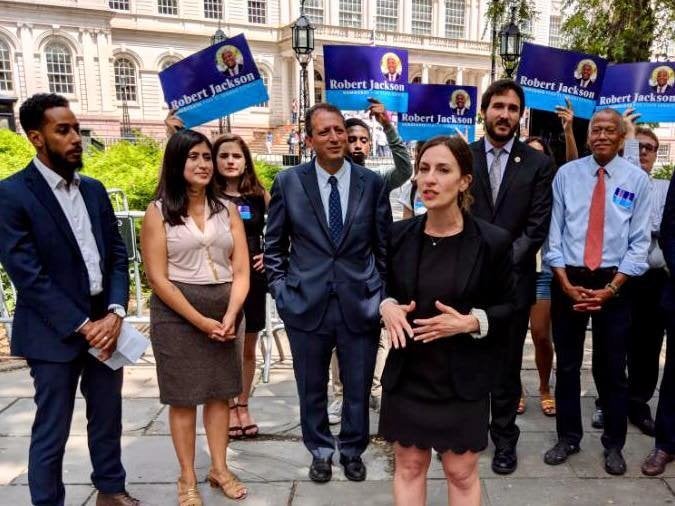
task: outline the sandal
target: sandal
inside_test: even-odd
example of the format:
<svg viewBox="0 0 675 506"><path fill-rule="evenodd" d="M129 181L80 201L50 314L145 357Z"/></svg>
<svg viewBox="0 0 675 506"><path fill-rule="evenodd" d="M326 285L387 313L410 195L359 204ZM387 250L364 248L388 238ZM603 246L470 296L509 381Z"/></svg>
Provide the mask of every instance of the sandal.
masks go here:
<svg viewBox="0 0 675 506"><path fill-rule="evenodd" d="M552 417L556 416L556 404L554 399L549 392L546 394L541 394L540 405L541 403L541 409L544 415L548 417Z"/></svg>
<svg viewBox="0 0 675 506"><path fill-rule="evenodd" d="M521 415L525 413L526 409L526 400L524 394L521 394L517 409L517 415Z"/></svg>
<svg viewBox="0 0 675 506"><path fill-rule="evenodd" d="M228 430L229 434L229 440L238 440L243 438L244 434L241 425L231 425ZM228 406L230 410L237 410L238 404L233 404L232 406Z"/></svg>
<svg viewBox="0 0 675 506"><path fill-rule="evenodd" d="M252 439L257 437L259 433L259 426L256 424L251 424L242 427L243 437L244 438ZM238 404L237 407L244 408L248 408L248 404Z"/></svg>
<svg viewBox="0 0 675 506"><path fill-rule="evenodd" d="M191 487L187 487L179 478L177 482L178 496L178 502L179 506L202 506L203 504L202 499L196 484Z"/></svg>
<svg viewBox="0 0 675 506"><path fill-rule="evenodd" d="M221 479L214 474L213 470L210 470L208 474L207 479L211 487L216 488L220 488L223 493L227 498L235 500L241 500L245 499L248 493L247 488L228 470L225 478Z"/></svg>

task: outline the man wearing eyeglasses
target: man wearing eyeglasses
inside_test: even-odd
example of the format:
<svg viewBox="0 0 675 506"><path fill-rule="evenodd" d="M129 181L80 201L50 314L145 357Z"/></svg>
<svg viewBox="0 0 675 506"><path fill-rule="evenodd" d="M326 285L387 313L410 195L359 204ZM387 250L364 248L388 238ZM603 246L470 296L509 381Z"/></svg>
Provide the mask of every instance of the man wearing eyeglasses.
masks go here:
<svg viewBox="0 0 675 506"><path fill-rule="evenodd" d="M645 434L654 437L654 422L648 403L655 391L659 372L659 358L663 342L665 327L665 316L659 305L667 278L666 265L663 253L658 243L659 234L668 188L668 181L655 179L651 177L659 145L658 138L651 129L639 126L635 130L635 138L639 144L639 162L641 167L650 177L651 195L652 203L650 224L651 240L648 259L649 269L644 275L635 278L633 283L634 295L632 330L628 348L628 374L629 396L628 414L629 420Z"/></svg>

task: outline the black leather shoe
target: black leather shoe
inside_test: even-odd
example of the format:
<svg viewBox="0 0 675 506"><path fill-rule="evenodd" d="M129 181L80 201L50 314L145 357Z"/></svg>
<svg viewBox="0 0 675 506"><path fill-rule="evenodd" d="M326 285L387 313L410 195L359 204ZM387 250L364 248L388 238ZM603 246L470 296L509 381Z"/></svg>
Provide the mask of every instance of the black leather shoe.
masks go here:
<svg viewBox="0 0 675 506"><path fill-rule="evenodd" d="M579 446L569 444L565 441L558 441L555 446L546 452L544 458L544 462L549 465L558 465L566 462L570 455L578 453L580 450Z"/></svg>
<svg viewBox="0 0 675 506"><path fill-rule="evenodd" d="M606 472L612 475L621 475L625 474L626 470L626 464L624 459L620 450L616 449L606 449L604 453L605 459L605 468Z"/></svg>
<svg viewBox="0 0 675 506"><path fill-rule="evenodd" d="M630 419L631 423L634 425L644 434L651 437L655 437L655 424L654 420L650 417L646 417L644 418L634 419Z"/></svg>
<svg viewBox="0 0 675 506"><path fill-rule="evenodd" d="M346 477L351 481L361 481L365 480L366 476L366 468L360 456L353 457L349 457L342 455L340 457L340 464L344 466L344 472Z"/></svg>
<svg viewBox="0 0 675 506"><path fill-rule="evenodd" d="M593 428L600 429L604 428L604 414L602 409L600 408L596 408L596 409L593 415L592 414L592 419L591 424Z"/></svg>
<svg viewBox="0 0 675 506"><path fill-rule="evenodd" d="M492 465L491 465L493 472L502 475L507 475L513 473L517 467L517 457L515 448L505 448L501 449L496 449L492 461Z"/></svg>
<svg viewBox="0 0 675 506"><path fill-rule="evenodd" d="M332 476L332 459L325 459L314 457L311 465L309 471L309 478L313 481L319 483L324 483L330 481Z"/></svg>

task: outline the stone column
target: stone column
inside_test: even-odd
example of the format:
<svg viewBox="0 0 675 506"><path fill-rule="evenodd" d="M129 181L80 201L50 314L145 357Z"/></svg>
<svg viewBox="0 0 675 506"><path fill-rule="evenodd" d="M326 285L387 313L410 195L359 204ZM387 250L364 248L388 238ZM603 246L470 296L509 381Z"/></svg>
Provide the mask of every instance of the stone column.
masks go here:
<svg viewBox="0 0 675 506"><path fill-rule="evenodd" d="M16 72L17 80L17 94L21 99L25 99L36 91L38 85L35 81L34 66L34 48L32 24L18 23L19 35L21 46L17 52L16 56L17 64Z"/></svg>
<svg viewBox="0 0 675 506"><path fill-rule="evenodd" d="M456 72L456 85L463 85L464 83L464 67L458 66L457 65Z"/></svg>
<svg viewBox="0 0 675 506"><path fill-rule="evenodd" d="M116 109L114 83L112 73L112 49L110 45L110 40L108 34L103 31L99 31L96 35L97 51L98 64L99 68L100 82L101 112L113 113Z"/></svg>
<svg viewBox="0 0 675 506"><path fill-rule="evenodd" d="M431 65L427 64L422 64L422 68L421 83L424 84L428 84L429 82L429 72L431 68Z"/></svg>
<svg viewBox="0 0 675 506"><path fill-rule="evenodd" d="M83 59L84 71L84 87L87 91L88 102L87 103L87 113L97 112L101 112L101 106L100 97L97 92L97 85L96 78L97 72L95 59L96 57L96 30L86 29L82 31L81 38Z"/></svg>

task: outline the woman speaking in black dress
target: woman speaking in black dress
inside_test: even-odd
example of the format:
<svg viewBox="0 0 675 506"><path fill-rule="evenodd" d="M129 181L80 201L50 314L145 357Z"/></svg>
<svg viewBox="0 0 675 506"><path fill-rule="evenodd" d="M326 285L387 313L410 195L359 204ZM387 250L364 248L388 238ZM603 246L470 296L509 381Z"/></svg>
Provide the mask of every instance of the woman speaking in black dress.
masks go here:
<svg viewBox="0 0 675 506"><path fill-rule="evenodd" d="M380 435L394 443L395 455L394 493L396 505L414 506L426 504L426 478L432 448L440 452L448 487L448 501L453 505L480 505L480 485L478 473L478 456L488 445L489 397L495 366L495 339L511 315L514 296L510 236L506 231L471 216L468 211L471 201L469 190L472 178L472 156L468 145L458 137L438 137L425 142L417 156L417 183L427 214L393 224L388 252L387 298L381 303L380 312L393 345L382 376L383 394L380 419Z"/></svg>

